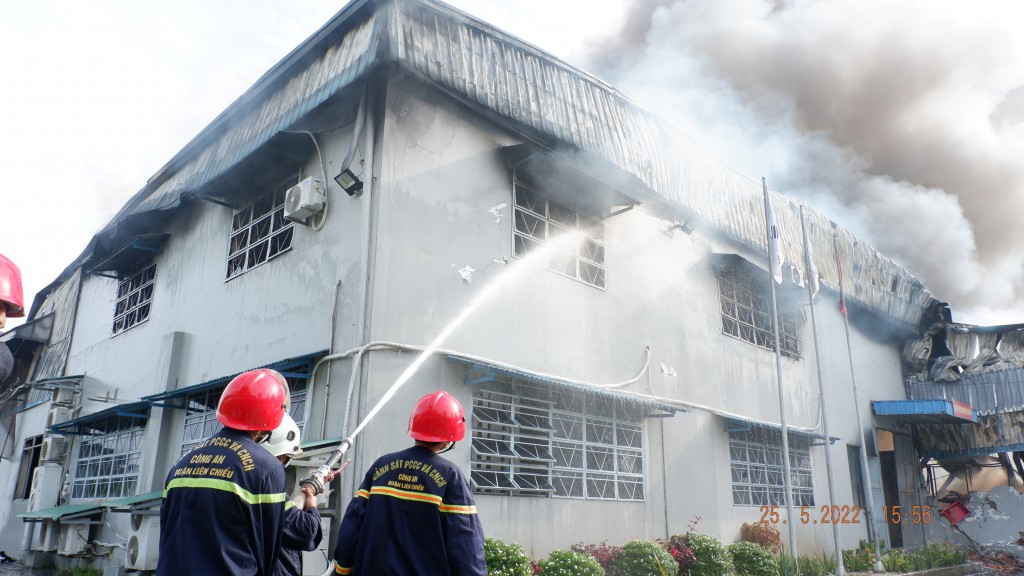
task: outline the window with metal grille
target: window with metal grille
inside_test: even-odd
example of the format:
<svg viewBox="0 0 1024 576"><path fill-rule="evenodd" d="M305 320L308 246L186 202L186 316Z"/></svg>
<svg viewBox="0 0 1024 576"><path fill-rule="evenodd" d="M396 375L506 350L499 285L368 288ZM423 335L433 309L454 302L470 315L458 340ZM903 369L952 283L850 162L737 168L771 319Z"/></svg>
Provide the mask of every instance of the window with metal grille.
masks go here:
<svg viewBox="0 0 1024 576"><path fill-rule="evenodd" d="M645 413L642 407L623 401L570 390L556 390L520 382L483 385L475 390L473 400L470 475L475 492L508 495L644 501L643 443L642 422Z"/></svg>
<svg viewBox="0 0 1024 576"><path fill-rule="evenodd" d="M736 506L786 505L785 479L781 431L756 426L753 430L729 432L729 445L733 500ZM789 434L789 446L791 481L796 506L814 506L811 460L809 448L811 442L806 437Z"/></svg>
<svg viewBox="0 0 1024 576"><path fill-rule="evenodd" d="M113 324L113 334L115 335L125 331L149 319L154 288L155 272L156 263L151 263L125 278L119 280L117 294Z"/></svg>
<svg viewBox="0 0 1024 576"><path fill-rule="evenodd" d="M14 498L17 499L28 499L31 491L32 478L34 471L40 463L41 451L43 443L43 436L39 435L26 439L25 441L20 463L19 472Z"/></svg>
<svg viewBox="0 0 1024 576"><path fill-rule="evenodd" d="M185 406L185 417L180 454L184 455L205 439L214 435L222 426L216 418L216 409L225 386L219 387L194 393L187 396ZM290 391L291 406L289 414L295 421L300 430L304 430L304 421L308 384L308 379L286 375ZM302 368L290 369L290 373L306 373Z"/></svg>
<svg viewBox="0 0 1024 576"><path fill-rule="evenodd" d="M759 284L742 272L732 271L718 273L723 332L727 335L749 342L769 350L774 350L770 295L766 295ZM803 324L804 318L802 309L779 302L779 320L780 352L787 357L800 359L799 327Z"/></svg>
<svg viewBox="0 0 1024 576"><path fill-rule="evenodd" d="M227 267L227 279L231 279L291 249L293 231L293 222L284 219L284 200L286 191L298 182L298 175L290 177L271 192L264 195L248 205L233 212Z"/></svg>
<svg viewBox="0 0 1024 576"><path fill-rule="evenodd" d="M91 424L91 432L80 439L75 466L75 474L71 492L71 498L114 498L130 496L136 493L141 455L141 445L145 429L145 420L140 418L116 417Z"/></svg>
<svg viewBox="0 0 1024 576"><path fill-rule="evenodd" d="M546 265L549 269L589 285L604 289L606 285L605 248L603 238L603 225L595 219L584 216L572 209L549 199L537 190L518 179L513 179L514 207L514 257L520 257L533 250L538 248L564 231L581 229L585 231L585 236L579 243L559 252L548 255Z"/></svg>

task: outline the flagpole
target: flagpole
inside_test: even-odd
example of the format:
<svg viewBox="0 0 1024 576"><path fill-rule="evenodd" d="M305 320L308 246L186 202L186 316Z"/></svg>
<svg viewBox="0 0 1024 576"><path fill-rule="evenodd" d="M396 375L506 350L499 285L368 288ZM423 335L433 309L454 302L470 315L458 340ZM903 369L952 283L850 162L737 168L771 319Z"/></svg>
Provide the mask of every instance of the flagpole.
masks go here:
<svg viewBox="0 0 1024 576"><path fill-rule="evenodd" d="M796 517L793 510L793 496L788 435L782 374L777 303L776 284L774 269L776 265L774 259L778 259L778 231L773 216L766 184L766 180L762 179L765 208L766 236L769 250L769 282L771 289L772 326L775 352L782 445L782 458L784 465L784 485L786 493L787 524L790 543L790 550L795 564L798 564L797 542L795 533Z"/></svg>
<svg viewBox="0 0 1024 576"><path fill-rule="evenodd" d="M816 327L813 284L817 285L817 276L812 259L810 245L804 219L804 208L801 204L800 209L801 228L804 251L805 269L808 273L805 282L809 300L809 307L814 343L822 422L825 439L824 446L827 477L830 498L829 509L830 514L836 498L836 493L831 454L831 445L827 405L826 391L820 358L818 333ZM845 570L843 564L842 549L839 530L839 524L833 517L832 528L836 560L837 564L835 576L845 576Z"/></svg>
<svg viewBox="0 0 1024 576"><path fill-rule="evenodd" d="M861 471L865 492L864 499L866 516L868 521L869 535L873 540L875 561L874 571L880 573L885 571L880 558L880 537L874 520L876 511L874 507L873 492L862 423L860 405L850 338L848 313L845 301L842 268L839 251L837 226L832 222L833 232L833 242L834 254L837 266L840 301L840 312L843 317L851 376L851 381L857 427L860 437L860 451Z"/></svg>

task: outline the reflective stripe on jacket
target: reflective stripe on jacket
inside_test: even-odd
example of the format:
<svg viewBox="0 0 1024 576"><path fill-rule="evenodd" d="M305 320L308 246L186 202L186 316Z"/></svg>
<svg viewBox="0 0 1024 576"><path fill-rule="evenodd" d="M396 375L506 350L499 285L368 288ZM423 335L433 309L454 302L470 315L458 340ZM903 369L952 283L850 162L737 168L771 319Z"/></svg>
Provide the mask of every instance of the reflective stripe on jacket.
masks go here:
<svg viewBox="0 0 1024 576"><path fill-rule="evenodd" d="M335 574L363 576L487 576L483 550L484 538L469 484L459 468L444 458L423 447L415 446L406 450L386 455L378 459L367 473L358 491L349 504L340 526L334 557Z"/></svg>
<svg viewBox="0 0 1024 576"><path fill-rule="evenodd" d="M158 576L221 576L225 574L236 576L269 576L276 562L282 536L282 522L286 497L284 490L284 471L279 461L252 440L246 432L223 428L219 433L201 443L181 458L168 474L161 509L160 551L157 572Z"/></svg>

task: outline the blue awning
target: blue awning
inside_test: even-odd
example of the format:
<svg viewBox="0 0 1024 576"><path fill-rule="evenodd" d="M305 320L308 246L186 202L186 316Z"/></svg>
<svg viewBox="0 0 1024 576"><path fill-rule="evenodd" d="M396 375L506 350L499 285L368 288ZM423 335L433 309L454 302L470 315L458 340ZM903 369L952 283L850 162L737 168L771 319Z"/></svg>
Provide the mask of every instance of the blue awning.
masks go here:
<svg viewBox="0 0 1024 576"><path fill-rule="evenodd" d="M52 425L48 429L52 434L67 435L87 435L102 434L107 432L101 424L108 420L120 417L133 418L144 421L149 419L149 402L143 401L138 401L118 405L68 421Z"/></svg>
<svg viewBox="0 0 1024 576"><path fill-rule="evenodd" d="M977 415L970 405L955 400L939 399L930 399L926 400L908 400L872 401L873 412L878 416L890 416L897 417L901 420L912 423L977 423Z"/></svg>
<svg viewBox="0 0 1024 576"><path fill-rule="evenodd" d="M156 394L142 397L142 400L147 402L151 405L164 406L157 401L181 397L191 394L208 390L227 385L237 375L249 370L263 368L272 369L277 371L287 378L309 379L311 375L312 368L316 360L327 354L328 350L322 350L313 353L281 360L262 366L252 368L201 383Z"/></svg>
<svg viewBox="0 0 1024 576"><path fill-rule="evenodd" d="M448 359L467 366L466 384L473 385L497 381L498 377L510 378L535 383L571 389L614 400L640 405L664 412L664 414L647 414L651 416L672 416L677 412L686 412L686 409L655 400L621 391L537 374L509 367L490 364L449 354Z"/></svg>

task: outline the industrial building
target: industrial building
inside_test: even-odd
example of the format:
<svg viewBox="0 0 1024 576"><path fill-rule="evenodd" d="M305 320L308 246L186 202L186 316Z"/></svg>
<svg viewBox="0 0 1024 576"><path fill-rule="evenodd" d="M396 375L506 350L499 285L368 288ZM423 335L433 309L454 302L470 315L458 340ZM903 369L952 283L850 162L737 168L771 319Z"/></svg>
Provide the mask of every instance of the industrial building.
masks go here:
<svg viewBox="0 0 1024 576"><path fill-rule="evenodd" d="M34 563L82 558L113 573L155 569L159 508L166 470L217 427L214 412L219 393L234 375L256 367L276 367L290 380L293 416L304 430L304 467L314 466L362 420L425 347L437 348L354 440L353 461L323 512L330 533L366 468L378 455L407 446L406 418L420 395L442 388L459 398L469 415L467 439L447 455L471 476L485 535L519 543L535 558L575 543L663 538L684 531L699 516L699 530L732 543L742 523L762 520L766 506L784 505L783 454L771 294L777 291L782 380L795 506L841 506L928 505L920 460L1022 450L1020 332L1013 328L985 331L952 323L948 310L911 274L818 212L775 192L770 193L781 236L784 280L773 287L769 280L763 186L706 156L688 138L605 83L508 34L435 0L354 0L256 82L146 183L54 282L36 296L28 322L0 336L17 358L17 376L0 391L3 433L10 439L0 465L0 548ZM887 523L878 514L877 531L893 546L917 546L927 538L924 525ZM832 549L831 531L807 524L795 529L801 554ZM803 219L820 277L811 323L802 235ZM844 548L868 537L867 516L841 526ZM307 573L321 574L334 539L325 537L321 552L307 554ZM974 391L964 397L939 378L953 373ZM830 450L836 492L829 495L825 451ZM577 231L573 243L558 240L562 231ZM868 450L868 470L860 466L860 446ZM854 416L854 381L862 420Z"/></svg>

